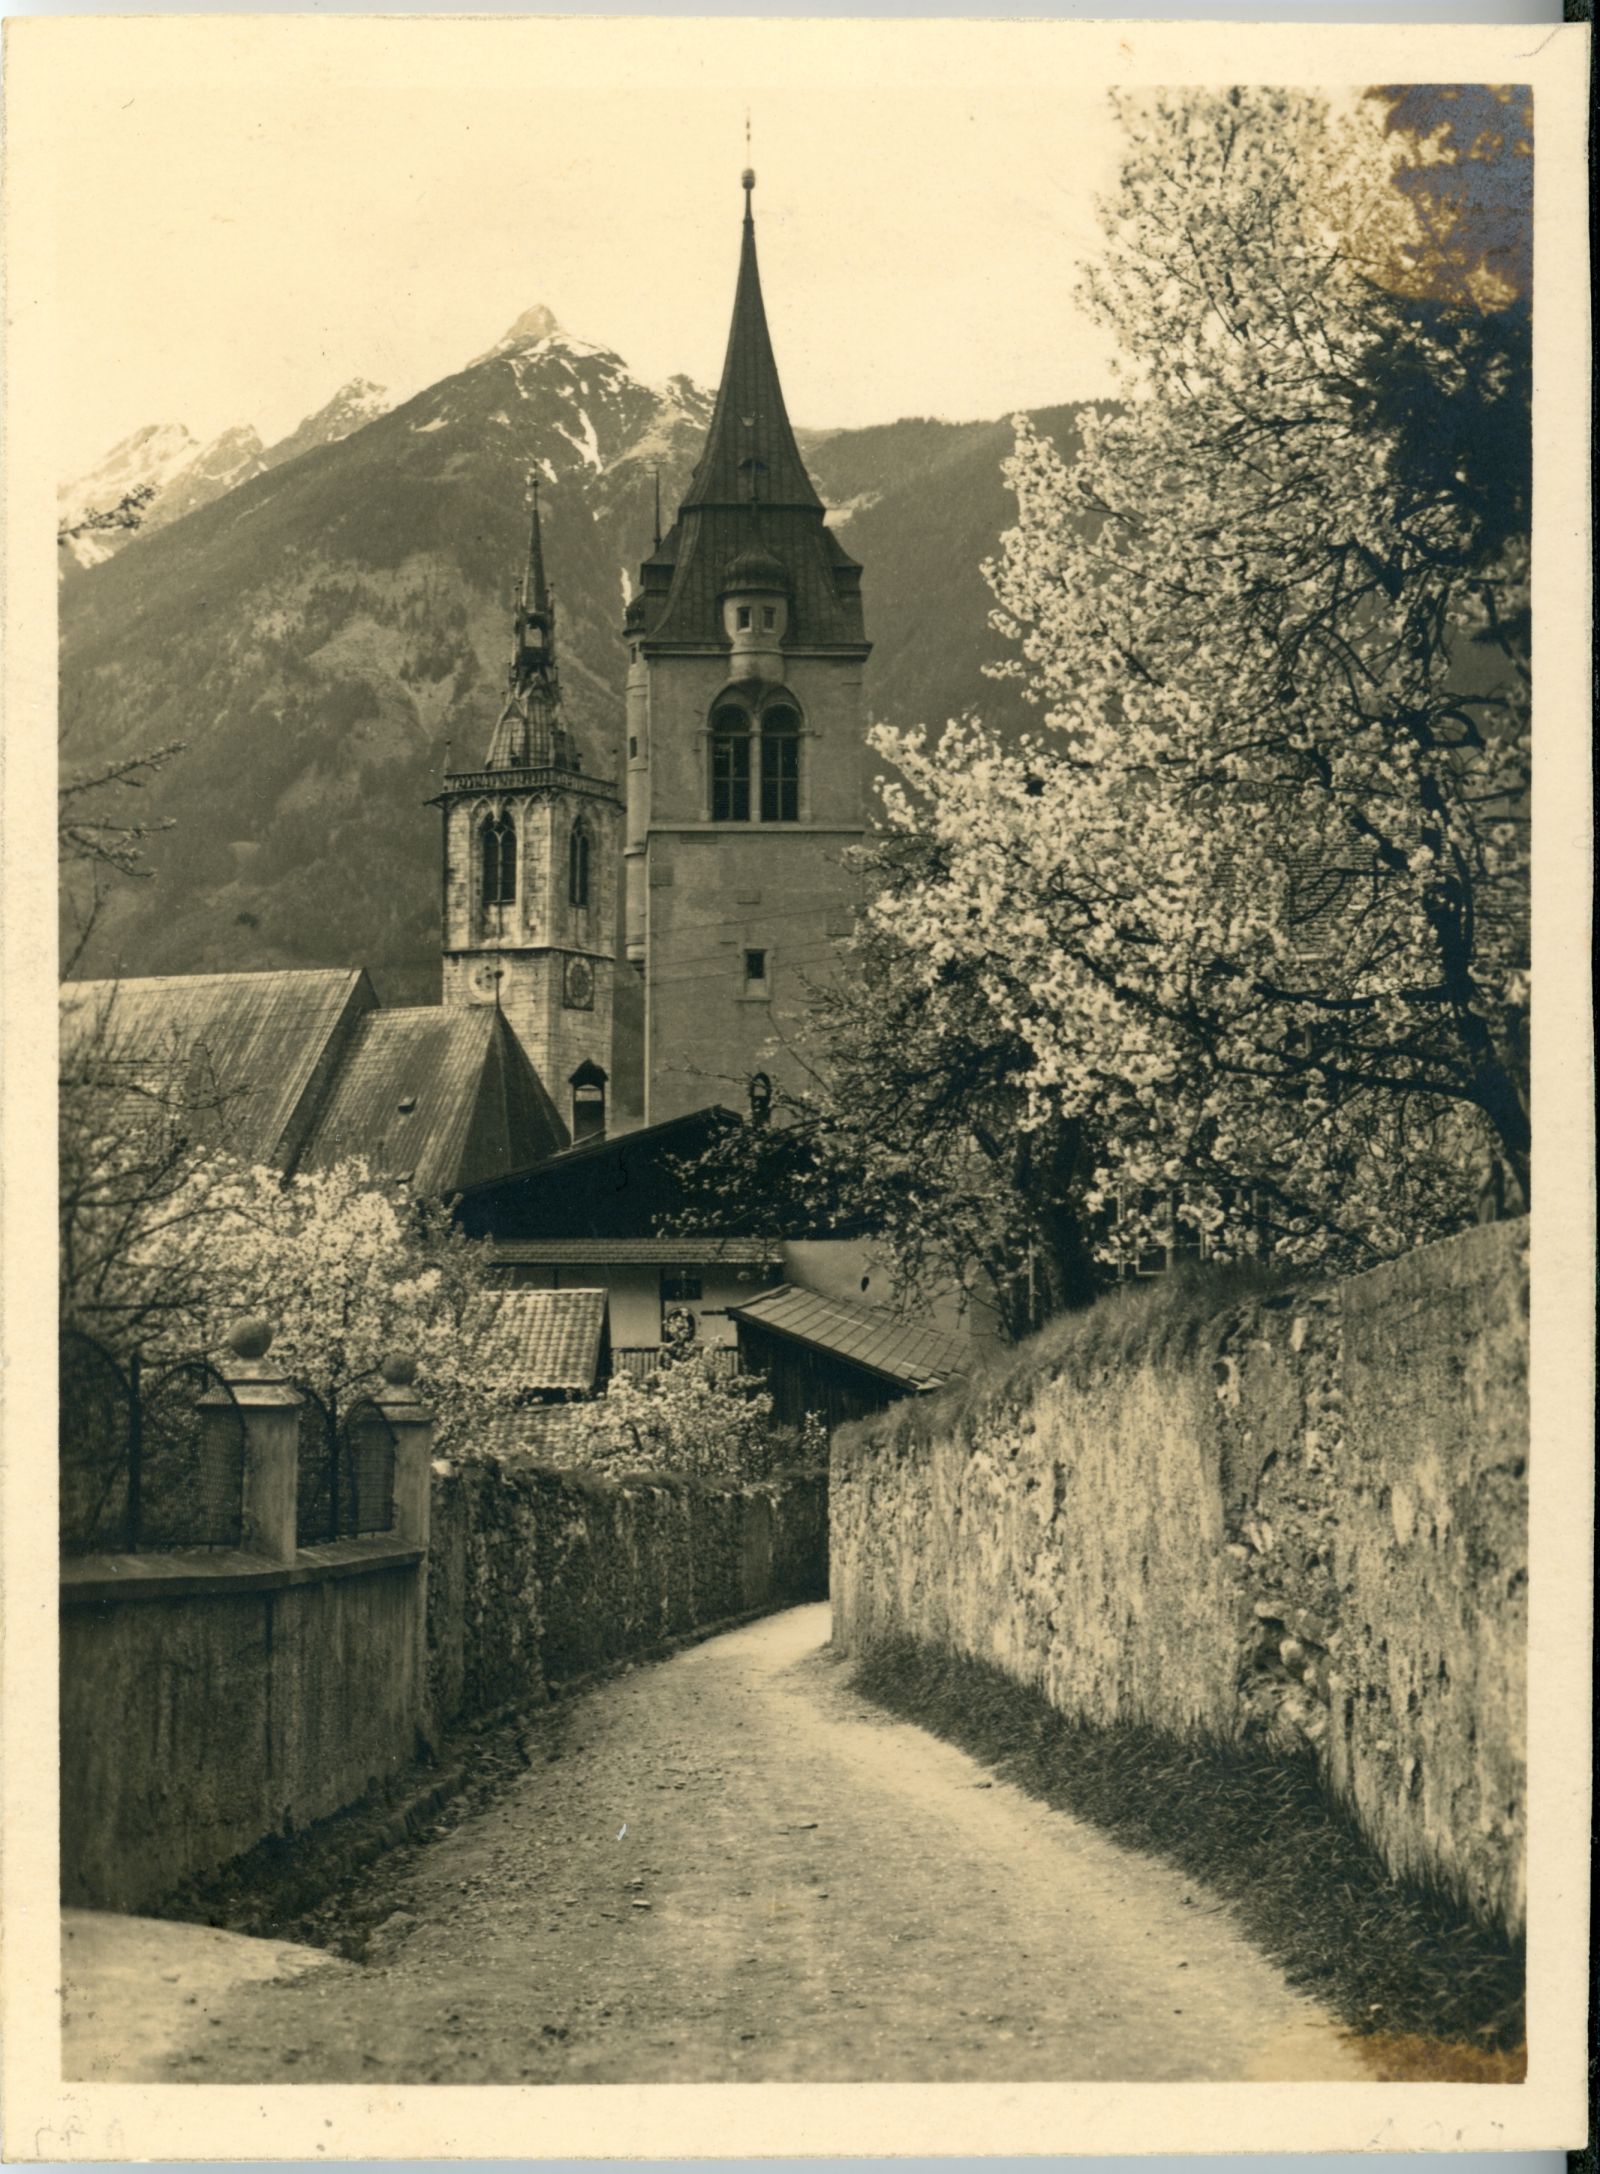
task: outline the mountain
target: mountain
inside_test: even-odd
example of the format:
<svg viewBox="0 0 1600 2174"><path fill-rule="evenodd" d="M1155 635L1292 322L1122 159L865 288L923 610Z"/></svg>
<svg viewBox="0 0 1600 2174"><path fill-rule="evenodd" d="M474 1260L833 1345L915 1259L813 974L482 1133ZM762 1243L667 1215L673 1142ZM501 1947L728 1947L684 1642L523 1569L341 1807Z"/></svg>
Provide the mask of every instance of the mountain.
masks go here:
<svg viewBox="0 0 1600 2174"><path fill-rule="evenodd" d="M683 491L709 421L711 395L682 376L656 388L638 382L615 353L564 334L545 310L531 310L484 356L397 407L251 475L64 586L61 607L62 762L67 775L175 739L187 746L149 789L148 812L175 819L149 846L155 882L120 886L80 972L365 963L390 1001L431 1001L437 994L438 823L423 811L448 759L479 760L501 703L527 515L526 476L537 470L567 708L588 768L617 769L624 670L620 614L653 533L656 474L668 513ZM1012 439L1009 424L905 421L865 430L807 433L806 458L849 551L865 564L870 713L897 723L939 722L969 706L1015 722L1017 695L982 676L996 649L980 567L1014 514L999 468ZM1038 418L1065 443L1073 436L1072 409Z"/></svg>
<svg viewBox="0 0 1600 2174"><path fill-rule="evenodd" d="M93 530L71 539L61 555L63 574L102 563L135 539L170 524L257 474L348 435L383 411L388 402L382 388L357 377L277 444L267 448L252 425L234 426L202 446L183 425L150 425L124 439L94 468L59 490L58 518L65 526L81 520L90 511L114 508L129 491L148 484L155 490L138 529Z"/></svg>
<svg viewBox="0 0 1600 2174"><path fill-rule="evenodd" d="M323 445L339 441L385 412L390 404L385 389L360 376L341 387L323 407L302 420L293 432L262 453L262 468L275 467Z"/></svg>

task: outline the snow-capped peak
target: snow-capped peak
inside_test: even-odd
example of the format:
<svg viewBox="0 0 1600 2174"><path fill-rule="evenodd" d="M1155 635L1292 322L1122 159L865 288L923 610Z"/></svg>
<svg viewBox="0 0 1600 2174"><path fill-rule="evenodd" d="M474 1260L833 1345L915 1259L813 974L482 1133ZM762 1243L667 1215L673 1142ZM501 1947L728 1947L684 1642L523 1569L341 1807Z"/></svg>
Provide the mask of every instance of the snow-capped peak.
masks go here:
<svg viewBox="0 0 1600 2174"><path fill-rule="evenodd" d="M561 337L561 328L553 312L543 304L536 304L521 313L509 328L481 360L518 349L530 347Z"/></svg>

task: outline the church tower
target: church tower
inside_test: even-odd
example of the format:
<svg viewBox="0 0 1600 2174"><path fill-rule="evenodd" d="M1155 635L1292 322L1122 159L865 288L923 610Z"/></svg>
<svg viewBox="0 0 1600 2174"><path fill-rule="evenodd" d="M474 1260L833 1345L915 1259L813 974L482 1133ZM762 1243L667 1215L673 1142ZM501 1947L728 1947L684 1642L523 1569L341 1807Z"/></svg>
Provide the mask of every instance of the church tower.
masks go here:
<svg viewBox="0 0 1600 2174"><path fill-rule="evenodd" d="M753 1074L783 1070L766 1048L805 1007L805 981L825 975L832 940L848 932L854 887L845 854L864 835L866 798L861 571L829 530L787 416L761 297L752 206L755 175L747 171L741 252L728 349L706 443L670 532L657 539L627 610L626 959L644 983L644 1118L651 1124L717 1100L741 1105Z"/></svg>
<svg viewBox="0 0 1600 2174"><path fill-rule="evenodd" d="M563 724L555 647L553 601L545 573L538 491L535 477L527 563L519 589L507 696L481 770L448 773L434 803L443 811L443 1003L447 1008L497 1003L576 1140L606 1130L611 1092L622 810L614 783L584 774L576 746Z"/></svg>

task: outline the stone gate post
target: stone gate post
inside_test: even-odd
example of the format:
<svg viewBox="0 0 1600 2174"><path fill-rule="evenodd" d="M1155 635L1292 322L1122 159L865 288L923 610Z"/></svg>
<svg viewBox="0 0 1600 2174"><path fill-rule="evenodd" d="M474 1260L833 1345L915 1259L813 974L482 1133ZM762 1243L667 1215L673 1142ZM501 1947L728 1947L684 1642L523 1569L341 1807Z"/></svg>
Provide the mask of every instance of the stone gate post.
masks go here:
<svg viewBox="0 0 1600 2174"><path fill-rule="evenodd" d="M222 1462L242 1453L242 1549L276 1563L293 1563L297 1545L299 1427L302 1398L267 1356L273 1331L264 1321L240 1322L227 1339L234 1356L220 1368L229 1388L208 1390L199 1400L206 1457Z"/></svg>

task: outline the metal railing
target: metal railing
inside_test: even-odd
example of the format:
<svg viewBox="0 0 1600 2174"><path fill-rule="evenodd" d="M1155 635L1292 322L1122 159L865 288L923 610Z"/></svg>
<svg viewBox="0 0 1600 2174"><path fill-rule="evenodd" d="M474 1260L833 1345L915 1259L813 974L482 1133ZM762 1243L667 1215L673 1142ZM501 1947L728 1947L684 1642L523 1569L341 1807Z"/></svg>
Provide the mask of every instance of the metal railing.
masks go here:
<svg viewBox="0 0 1600 2174"><path fill-rule="evenodd" d="M186 1548L237 1548L242 1539L245 1424L225 1376L200 1356L155 1365L137 1348L119 1355L83 1331L66 1327L59 1338L59 1540L63 1553L134 1552Z"/></svg>
<svg viewBox="0 0 1600 2174"><path fill-rule="evenodd" d="M612 1372L626 1374L635 1380L647 1380L678 1356L681 1347L661 1345L648 1347L620 1347L612 1350ZM706 1361L713 1377L719 1379L735 1376L741 1372L737 1346L694 1345L689 1348L692 1354Z"/></svg>
<svg viewBox="0 0 1600 2174"><path fill-rule="evenodd" d="M362 1395L343 1408L335 1395L320 1393L302 1380L292 1382L301 1397L297 1492L297 1544L302 1547L390 1532L394 1527L395 1434L385 1414L371 1397Z"/></svg>

